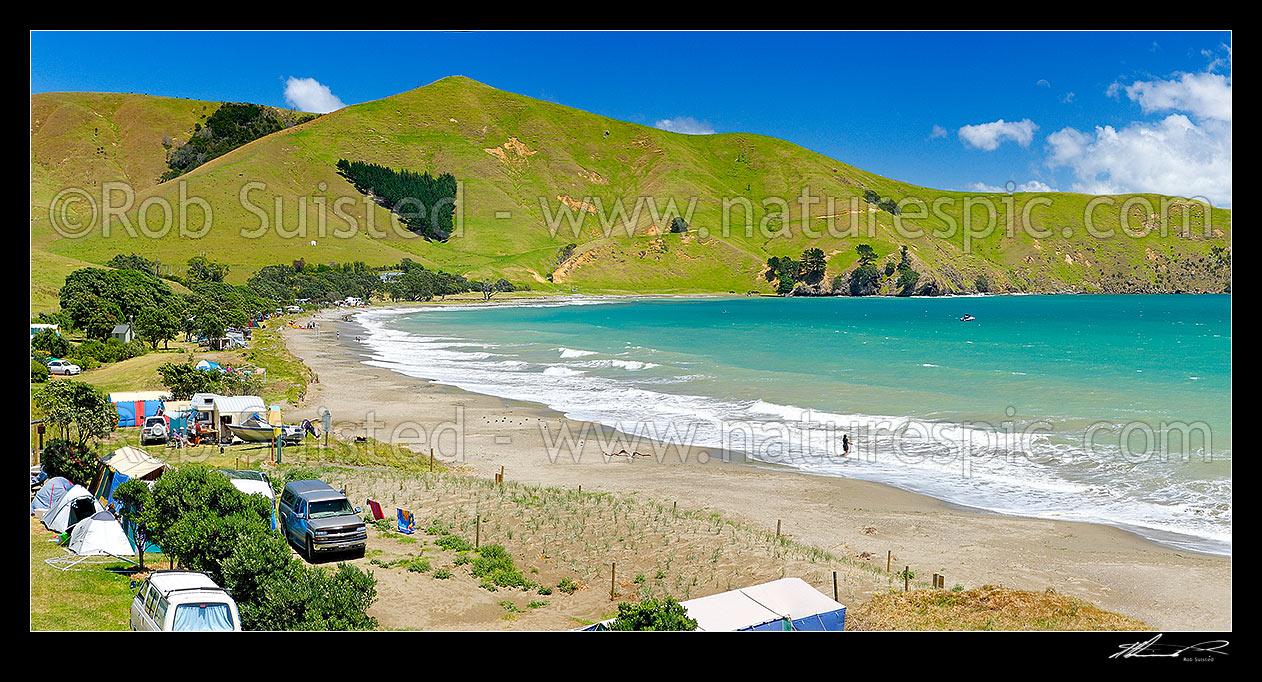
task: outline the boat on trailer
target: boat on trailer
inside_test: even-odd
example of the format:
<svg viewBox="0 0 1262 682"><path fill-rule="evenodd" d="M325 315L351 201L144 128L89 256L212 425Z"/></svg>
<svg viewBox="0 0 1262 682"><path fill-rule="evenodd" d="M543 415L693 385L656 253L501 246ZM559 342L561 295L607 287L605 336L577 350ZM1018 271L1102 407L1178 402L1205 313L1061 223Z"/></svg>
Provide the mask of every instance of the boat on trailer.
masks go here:
<svg viewBox="0 0 1262 682"><path fill-rule="evenodd" d="M241 424L227 424L226 426L234 436L246 442L269 442L275 438L275 429L280 429L282 439L287 443L299 443L309 429L305 424L293 425L272 425L257 414L254 414Z"/></svg>

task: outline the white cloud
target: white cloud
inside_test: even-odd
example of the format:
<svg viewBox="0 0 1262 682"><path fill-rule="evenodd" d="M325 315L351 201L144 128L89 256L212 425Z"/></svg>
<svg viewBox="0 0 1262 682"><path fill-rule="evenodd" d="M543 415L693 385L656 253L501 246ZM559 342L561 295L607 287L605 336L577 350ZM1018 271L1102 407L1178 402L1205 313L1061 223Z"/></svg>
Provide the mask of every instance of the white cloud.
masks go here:
<svg viewBox="0 0 1262 682"><path fill-rule="evenodd" d="M1006 188L998 186L990 185L980 182L973 182L966 186L966 189L977 192L990 193L1005 193L1007 192Z"/></svg>
<svg viewBox="0 0 1262 682"><path fill-rule="evenodd" d="M1109 194L1147 192L1205 198L1215 205L1230 206L1232 202L1232 127L1231 76L1207 71L1197 74L1179 73L1167 80L1136 81L1127 86L1116 82L1106 90L1111 97L1122 93L1139 104L1144 113L1171 112L1160 120L1132 122L1120 127L1098 126L1090 133L1067 127L1048 136L1048 167L1071 169L1074 191Z"/></svg>
<svg viewBox="0 0 1262 682"><path fill-rule="evenodd" d="M948 135L948 131L944 127L935 124L932 128L930 136L930 139L933 139L945 137Z"/></svg>
<svg viewBox="0 0 1262 682"><path fill-rule="evenodd" d="M684 116L671 119L662 119L655 122L655 127L664 130L672 132L693 135L707 135L716 133L713 127L708 121L699 121L691 117Z"/></svg>
<svg viewBox="0 0 1262 682"><path fill-rule="evenodd" d="M1117 96L1119 92L1124 92L1130 100L1138 102L1145 114L1158 112L1175 111L1185 112L1199 119L1214 119L1228 122L1232 121L1232 97L1230 76L1207 71L1199 74L1183 73L1170 80L1137 81L1129 85L1114 82L1106 92L1111 96Z"/></svg>
<svg viewBox="0 0 1262 682"><path fill-rule="evenodd" d="M1073 102L1076 96L1073 91L1069 91L1064 94L1060 99L1061 103L1068 104Z"/></svg>
<svg viewBox="0 0 1262 682"><path fill-rule="evenodd" d="M1017 122L1006 122L1003 118L993 122L961 127L958 132L960 138L966 145L989 151L997 149L1004 140L1012 140L1023 146L1028 146L1032 140L1034 133L1039 127L1027 118Z"/></svg>
<svg viewBox="0 0 1262 682"><path fill-rule="evenodd" d="M1057 192L1058 190L1040 181L1035 180L1031 180L1016 186L1016 192Z"/></svg>
<svg viewBox="0 0 1262 682"><path fill-rule="evenodd" d="M1060 191L1042 182L1035 180L1031 180L1024 183L1013 185L1011 191L1023 193L1054 192ZM967 186L967 189L979 192L994 193L1007 193L1010 191L1008 187L1003 187L990 185L980 182L974 182Z"/></svg>
<svg viewBox="0 0 1262 682"><path fill-rule="evenodd" d="M311 78L297 78L290 76L286 82L284 94L285 100L290 106L305 112L324 114L342 108L346 105L335 95L331 91L329 87Z"/></svg>
<svg viewBox="0 0 1262 682"><path fill-rule="evenodd" d="M1111 126L1097 126L1092 134L1068 127L1048 136L1048 143L1051 154L1047 162L1050 167L1068 167L1074 176L1073 190L1096 194L1114 194L1136 192L1148 192L1206 198L1215 205L1230 206L1232 198L1232 171L1231 126L1229 122L1210 120L1199 125L1182 114L1172 114L1157 122L1134 122L1117 129Z"/></svg>

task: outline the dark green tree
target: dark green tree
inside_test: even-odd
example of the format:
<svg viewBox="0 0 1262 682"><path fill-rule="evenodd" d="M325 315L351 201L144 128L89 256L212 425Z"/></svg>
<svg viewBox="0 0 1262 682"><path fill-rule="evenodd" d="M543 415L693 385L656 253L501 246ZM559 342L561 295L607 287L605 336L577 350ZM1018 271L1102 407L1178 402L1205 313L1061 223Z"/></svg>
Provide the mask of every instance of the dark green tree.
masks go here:
<svg viewBox="0 0 1262 682"><path fill-rule="evenodd" d="M652 598L633 603L622 602L618 604L618 614L608 628L617 631L695 631L698 625L697 621L688 616L685 608L671 597L660 600Z"/></svg>
<svg viewBox="0 0 1262 682"><path fill-rule="evenodd" d="M45 421L59 431L59 438L83 446L92 441L105 437L114 430L117 422L117 410L103 391L87 383L68 380L61 380L48 383L33 394L32 399L34 405L44 416Z"/></svg>
<svg viewBox="0 0 1262 682"><path fill-rule="evenodd" d="M822 249L816 248L811 248L803 251L800 263L800 271L802 280L809 284L815 284L821 281L825 275L827 263L827 259L825 254Z"/></svg>
<svg viewBox="0 0 1262 682"><path fill-rule="evenodd" d="M175 314L169 310L160 308L151 308L141 311L135 321L135 332L139 338L149 343L155 350L160 340L166 346L168 341L173 339L180 330L179 322Z"/></svg>

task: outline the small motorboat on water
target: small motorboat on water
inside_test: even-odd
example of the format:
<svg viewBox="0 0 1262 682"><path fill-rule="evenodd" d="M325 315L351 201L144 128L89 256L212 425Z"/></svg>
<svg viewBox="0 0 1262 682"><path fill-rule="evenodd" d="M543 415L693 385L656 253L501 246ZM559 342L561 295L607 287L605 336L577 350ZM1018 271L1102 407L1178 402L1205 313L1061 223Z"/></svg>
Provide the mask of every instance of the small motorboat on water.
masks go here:
<svg viewBox="0 0 1262 682"><path fill-rule="evenodd" d="M976 319L973 315L967 314L959 318L960 321L973 321Z"/></svg>
<svg viewBox="0 0 1262 682"><path fill-rule="evenodd" d="M275 436L275 429L280 429L282 438L285 443L295 444L301 442L304 437L305 432L313 432L313 428L307 420L298 425L271 425L257 414L255 414L240 424L227 424L226 426L233 435L245 442L270 442Z"/></svg>

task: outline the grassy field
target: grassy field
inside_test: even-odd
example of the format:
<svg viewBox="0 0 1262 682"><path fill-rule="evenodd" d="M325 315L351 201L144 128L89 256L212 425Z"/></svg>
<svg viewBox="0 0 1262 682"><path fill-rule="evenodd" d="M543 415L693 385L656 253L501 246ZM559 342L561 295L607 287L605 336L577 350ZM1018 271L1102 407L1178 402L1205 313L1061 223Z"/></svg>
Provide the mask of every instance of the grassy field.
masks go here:
<svg viewBox="0 0 1262 682"><path fill-rule="evenodd" d="M1058 594L1051 590L1043 593L1013 590L994 586L985 586L971 590L918 590L880 594L847 612L847 630L1019 630L1028 631L1051 630L1100 630L1111 631L1152 629L1141 621L1103 610L1082 600Z"/></svg>
<svg viewBox="0 0 1262 682"><path fill-rule="evenodd" d="M95 565L89 570L75 571L59 571L43 562L47 559L65 555L64 549L52 541L58 536L44 528L37 518L31 516L31 630L97 631L129 630L130 603L134 593L131 587L132 577L126 563ZM157 566L161 561L161 555L147 554L146 566ZM119 568L119 573L107 569Z"/></svg>
<svg viewBox="0 0 1262 682"><path fill-rule="evenodd" d="M265 369L262 396L269 404L286 402L297 406L305 394L310 373L284 346L274 325L284 324L284 320L274 320L268 323L271 327L256 328L248 348L225 351L208 351L188 342L174 341L166 348L161 347L144 355L113 363L104 364L84 372L73 379L88 382L107 392L164 390L158 368L168 363L180 364L207 359L227 366L240 367L246 366L259 367Z"/></svg>
<svg viewBox="0 0 1262 682"><path fill-rule="evenodd" d="M206 199L213 208L214 226L201 238L151 238L122 229L78 240L58 237L41 209L31 225L34 248L83 261L102 263L118 252L133 252L176 264L199 252L234 266L229 279L242 282L259 266L303 258L310 262L362 260L376 266L407 258L474 277L499 276L543 290L688 292L767 291L771 286L759 277L765 258L818 247L833 256L830 276L853 266L855 244L870 243L883 261L905 244L922 276L945 292L970 290L984 274L996 291L1221 290L1230 281L1230 264L1211 253L1211 247L1230 247L1231 211L1212 209L1212 235L1122 237L1120 209L1094 211L1094 228L1116 230L1114 238L1093 237L1083 227L1091 196L1067 193L988 195L995 211L993 231L984 231L985 209L968 213L978 237L965 238L964 193L934 190L883 178L780 140L751 134L679 135L501 91L458 76L390 97L356 105L256 141L208 163L177 181L137 188L136 207L152 196L178 205L181 192ZM391 231L389 212L363 199L334 168L340 157L419 171L450 172L463 182L463 233L442 244ZM32 202L39 205L53 187L72 186L77 176L93 172L72 150L90 143L87 111L104 118L147 106L157 112L146 136L198 120L201 103L150 97L117 107L91 94L32 95L33 111L68 110L86 121L51 137L48 122L37 129ZM861 198L866 189L896 199L948 200L921 215L905 207L900 233L891 214L870 208ZM612 208L620 200L630 215L642 201L637 219L608 229L581 202ZM662 235L671 201L681 213L696 199L688 233ZM746 231L744 208L733 209L725 232L723 198L748 198L753 229ZM1049 231L1045 239L1005 228L1029 207L1031 227ZM157 231L165 217L156 209L142 217L133 209L128 220ZM821 201L804 214L797 198L807 186L813 196L834 198L832 207ZM1126 208L1136 224L1153 222L1141 202ZM565 203L585 219L576 229L559 216ZM575 242L575 256L559 264L558 248ZM259 210L270 214L260 237L242 236L260 226ZM188 215L191 230L202 225L196 208ZM1135 196L1159 209L1161 196ZM257 182L247 193L250 206L239 199L246 182ZM332 205L342 196L352 200L336 210ZM150 166L160 147L146 151ZM831 233L824 229L829 220L840 221ZM852 217L861 229L847 235ZM120 149L131 139L119 133Z"/></svg>

